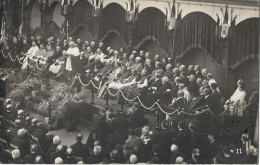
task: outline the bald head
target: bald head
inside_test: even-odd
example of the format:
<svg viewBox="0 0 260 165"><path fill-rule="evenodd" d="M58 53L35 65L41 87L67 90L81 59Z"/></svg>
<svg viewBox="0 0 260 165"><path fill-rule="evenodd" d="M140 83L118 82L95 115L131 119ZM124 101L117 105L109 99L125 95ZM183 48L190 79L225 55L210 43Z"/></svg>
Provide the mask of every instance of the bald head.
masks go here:
<svg viewBox="0 0 260 165"><path fill-rule="evenodd" d="M204 88L203 93L205 96L211 95L210 94L210 89L206 88Z"/></svg>
<svg viewBox="0 0 260 165"><path fill-rule="evenodd" d="M54 164L63 164L63 161L61 157L57 157L54 162Z"/></svg>
<svg viewBox="0 0 260 165"><path fill-rule="evenodd" d="M167 77L163 77L162 80L162 84L165 84L169 82L169 78Z"/></svg>
<svg viewBox="0 0 260 165"><path fill-rule="evenodd" d="M17 159L20 158L20 151L18 149L14 149L13 151L12 149L12 157L13 159Z"/></svg>
<svg viewBox="0 0 260 165"><path fill-rule="evenodd" d="M25 129L19 129L17 133L17 136L20 137L24 137L25 135Z"/></svg>
<svg viewBox="0 0 260 165"><path fill-rule="evenodd" d="M177 157L176 160L176 164L180 164L184 162L184 161L183 157Z"/></svg>
<svg viewBox="0 0 260 165"><path fill-rule="evenodd" d="M59 145L61 142L61 140L59 136L54 136L53 139L53 144L55 145Z"/></svg>
<svg viewBox="0 0 260 165"><path fill-rule="evenodd" d="M131 164L136 164L138 161L137 156L134 154L133 153L130 157L130 160Z"/></svg>
<svg viewBox="0 0 260 165"><path fill-rule="evenodd" d="M189 82L195 82L196 80L196 76L192 74L192 75L189 76Z"/></svg>
<svg viewBox="0 0 260 165"><path fill-rule="evenodd" d="M174 153L178 152L178 146L174 144L172 144L170 148L171 152Z"/></svg>

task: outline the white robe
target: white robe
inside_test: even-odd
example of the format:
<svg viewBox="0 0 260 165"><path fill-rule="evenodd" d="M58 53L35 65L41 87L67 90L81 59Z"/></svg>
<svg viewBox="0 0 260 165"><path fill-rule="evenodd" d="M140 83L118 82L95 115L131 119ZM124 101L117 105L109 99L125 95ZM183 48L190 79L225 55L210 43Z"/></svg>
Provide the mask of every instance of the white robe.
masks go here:
<svg viewBox="0 0 260 165"><path fill-rule="evenodd" d="M232 102L234 102L233 105L236 104L236 103L239 99L239 105L237 111L237 116L243 116L244 106L245 108L246 100L245 102L246 92L244 91L240 91L239 86L231 97L230 100Z"/></svg>
<svg viewBox="0 0 260 165"><path fill-rule="evenodd" d="M35 47L32 47L28 50L26 54L27 54L23 61L22 68L20 69L25 70L27 68L28 64L28 60L26 59L34 57L38 51L39 50L38 46L33 46Z"/></svg>
<svg viewBox="0 0 260 165"><path fill-rule="evenodd" d="M78 48L76 47L72 48L69 48L66 53L66 54L70 55L67 57L66 65L65 69L69 71L73 71L72 66L72 57L70 56L75 56L76 57L80 55L80 52Z"/></svg>

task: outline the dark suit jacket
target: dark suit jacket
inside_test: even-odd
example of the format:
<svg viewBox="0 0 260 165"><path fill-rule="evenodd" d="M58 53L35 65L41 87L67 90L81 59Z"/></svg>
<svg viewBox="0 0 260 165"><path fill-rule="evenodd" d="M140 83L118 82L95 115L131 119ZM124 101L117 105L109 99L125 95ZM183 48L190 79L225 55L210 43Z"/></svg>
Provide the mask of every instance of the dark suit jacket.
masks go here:
<svg viewBox="0 0 260 165"><path fill-rule="evenodd" d="M131 137L130 138L126 140L125 145L125 149L128 150L133 150L136 145L139 149L141 147L143 143L140 137L133 136Z"/></svg>
<svg viewBox="0 0 260 165"><path fill-rule="evenodd" d="M12 160L11 161L7 163L11 164L24 164L25 162L20 158Z"/></svg>
<svg viewBox="0 0 260 165"><path fill-rule="evenodd" d="M202 78L202 75L200 71L194 74L197 74L195 75L197 79L198 78Z"/></svg>
<svg viewBox="0 0 260 165"><path fill-rule="evenodd" d="M197 83L195 82L190 82L189 81L188 86L187 88L190 93L192 97L197 97L199 94L199 87Z"/></svg>
<svg viewBox="0 0 260 165"><path fill-rule="evenodd" d="M187 100L185 98L181 97L182 98L177 98L175 102L173 104L173 108L176 109L179 107L182 109L183 107L186 111L187 105Z"/></svg>
<svg viewBox="0 0 260 165"><path fill-rule="evenodd" d="M34 164L34 163L36 156L41 155L38 153L32 153L30 154L25 156L24 161L24 163L29 164Z"/></svg>
<svg viewBox="0 0 260 165"><path fill-rule="evenodd" d="M75 158L71 157L69 158L67 158L63 160L63 163L66 164L77 164L77 160Z"/></svg>
<svg viewBox="0 0 260 165"><path fill-rule="evenodd" d="M179 147L179 153L184 155L184 159L187 159L190 155L191 151L190 142L190 133L188 131L184 130L179 130L177 133L175 140L176 145Z"/></svg>
<svg viewBox="0 0 260 165"><path fill-rule="evenodd" d="M92 155L86 159L85 163L88 164L98 164L102 161L102 157L99 155Z"/></svg>
<svg viewBox="0 0 260 165"><path fill-rule="evenodd" d="M130 122L129 123L131 128L135 128L140 127L143 125L144 119L145 112L144 114L144 112L141 108L137 110L133 112L133 113L130 118Z"/></svg>
<svg viewBox="0 0 260 165"><path fill-rule="evenodd" d="M22 159L26 154L27 156L30 152L30 144L29 140L27 140L23 138L16 136L18 137L14 137L12 141L12 145L13 144L19 147L20 152Z"/></svg>
<svg viewBox="0 0 260 165"><path fill-rule="evenodd" d="M222 112L221 109L221 101L223 98L223 97L219 92L215 90L216 91L213 91L211 95L211 99L213 100L213 106L214 108L212 112L215 113L221 113Z"/></svg>
<svg viewBox="0 0 260 165"><path fill-rule="evenodd" d="M82 157L86 157L87 155L88 150L87 149L86 145L79 141L78 141L72 145L71 146L72 151L73 149L73 153L75 156Z"/></svg>
<svg viewBox="0 0 260 165"><path fill-rule="evenodd" d="M48 145L48 141L47 138L45 134L42 130L38 129L35 129L33 133L33 136L37 138L41 148L45 154L45 152L46 152L48 148L47 149Z"/></svg>
<svg viewBox="0 0 260 165"><path fill-rule="evenodd" d="M205 95L202 94L202 95L197 96L191 103L189 107L188 108L189 111L194 110L199 107L204 105L205 103Z"/></svg>
<svg viewBox="0 0 260 165"><path fill-rule="evenodd" d="M205 104L208 105L214 115L219 114L221 111L221 99L222 97L220 93L216 91L215 91L205 99Z"/></svg>

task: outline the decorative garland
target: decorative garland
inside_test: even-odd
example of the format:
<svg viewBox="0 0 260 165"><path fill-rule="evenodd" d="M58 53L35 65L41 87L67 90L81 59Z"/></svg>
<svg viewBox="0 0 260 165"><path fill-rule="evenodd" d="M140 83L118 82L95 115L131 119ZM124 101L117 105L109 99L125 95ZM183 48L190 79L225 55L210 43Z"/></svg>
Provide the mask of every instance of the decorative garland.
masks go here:
<svg viewBox="0 0 260 165"><path fill-rule="evenodd" d="M32 74L32 72L31 72L25 81L19 84L14 83L14 85L16 85L20 86L24 84L28 81L29 81L30 78Z"/></svg>
<svg viewBox="0 0 260 165"><path fill-rule="evenodd" d="M17 56L22 54L17 54L15 57L15 59L12 59L11 55L9 53L6 57L3 51L2 49L1 52L4 58L8 58L9 57L12 62L15 62L16 60L21 64L23 64L23 62L21 62L21 61L18 56L17 58ZM43 71L45 68L45 64L43 68L40 68L37 61L34 65L31 65L28 63L29 68L30 67L35 67L35 65L37 69L41 71Z"/></svg>
<svg viewBox="0 0 260 165"><path fill-rule="evenodd" d="M158 102L152 103L154 104L150 107L146 107L142 102L139 96L136 96L136 97L132 99L128 99L124 94L122 90L119 90L116 94L112 94L106 84L105 83L105 87L108 93L113 96L115 97L116 96L119 94L121 94L123 98L127 101L132 102L136 100L136 98L141 105L141 106L148 110L152 110L157 106L164 114L169 115L175 114L177 112L178 115L182 114L182 113L187 115L194 116L199 115L208 111L212 112L208 109L200 113L196 114L190 114L183 111L179 112L176 110L170 113L164 111ZM86 84L83 83L80 76L79 75L75 75L72 84L68 87L72 87L75 83L77 79L78 79L81 84L81 85L85 86L85 87L90 85L90 82L94 88L98 89L98 91L99 91L101 87L97 87L93 81L91 80ZM32 72L31 71L27 79L23 82L19 84L13 84L19 86L25 84L30 78L32 74L37 76L40 75ZM28 63L29 68L30 67L35 67L35 65L37 69L41 71L44 70L45 66L41 69L39 68L38 63L37 61L33 66ZM12 61L16 61L17 60L22 64L19 58L15 58L15 60L12 59L10 55L9 56ZM8 58L8 56L5 56L3 52L3 50L1 50L4 57L4 58Z"/></svg>

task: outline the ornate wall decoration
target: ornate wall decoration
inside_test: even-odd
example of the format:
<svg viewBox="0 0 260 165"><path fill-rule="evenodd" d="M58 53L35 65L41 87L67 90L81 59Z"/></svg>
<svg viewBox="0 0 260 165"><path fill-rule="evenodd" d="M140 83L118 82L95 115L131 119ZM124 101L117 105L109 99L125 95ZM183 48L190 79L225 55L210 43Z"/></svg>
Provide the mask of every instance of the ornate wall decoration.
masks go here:
<svg viewBox="0 0 260 165"><path fill-rule="evenodd" d="M135 23L138 19L139 4L137 4L137 0L128 0L128 2L126 2L126 13L125 18L127 23Z"/></svg>
<svg viewBox="0 0 260 165"><path fill-rule="evenodd" d="M93 6L92 12L92 16L95 18L98 18L102 16L103 4L103 0L92 0Z"/></svg>
<svg viewBox="0 0 260 165"><path fill-rule="evenodd" d="M175 0L173 0L172 8L171 6L170 8L170 3L168 3L168 6L170 14L170 18L168 20L168 9L166 8L165 7L166 11L166 23L167 31L169 31L176 30L177 28L177 26L181 18L181 16L182 10L179 11L179 9L180 3L177 4L177 11L175 5Z"/></svg>
<svg viewBox="0 0 260 165"><path fill-rule="evenodd" d="M235 21L237 17L237 15L236 14L233 19L233 15L233 10L231 10L231 17L229 17L228 10L228 6L227 5L225 9L225 13L223 12L223 8L221 8L222 16L223 14L222 19L223 20L221 23L219 15L217 14L216 13L217 17L217 22L216 33L218 36L218 38L224 39L231 38L231 37L234 33L233 34L233 29L235 26Z"/></svg>

